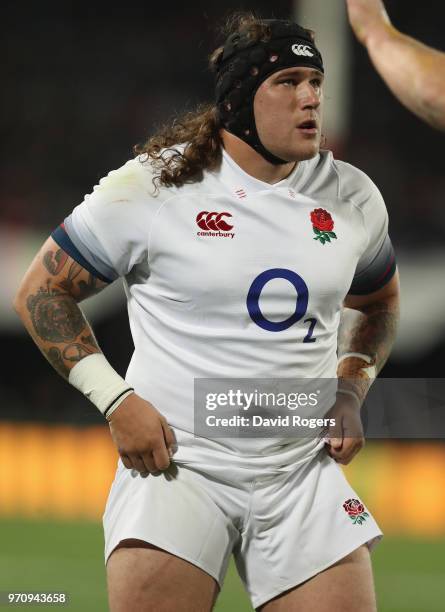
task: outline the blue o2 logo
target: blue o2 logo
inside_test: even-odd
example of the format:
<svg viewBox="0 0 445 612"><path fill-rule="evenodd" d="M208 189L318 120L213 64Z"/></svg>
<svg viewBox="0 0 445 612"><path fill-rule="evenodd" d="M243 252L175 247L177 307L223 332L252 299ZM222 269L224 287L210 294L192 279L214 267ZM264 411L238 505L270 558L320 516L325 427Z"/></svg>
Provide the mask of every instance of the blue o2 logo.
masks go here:
<svg viewBox="0 0 445 612"><path fill-rule="evenodd" d="M278 332L286 330L302 319L305 315L307 311L309 296L309 290L303 278L293 271L286 269L277 268L265 271L255 278L249 290L247 297L247 307L250 317L258 326L267 331L274 332ZM262 291L266 284L272 280L280 278L286 280L293 285L296 291L296 301L294 313L286 319L280 322L274 322L267 319L260 310L259 302ZM310 323L310 328L303 342L314 342L317 340L312 337L317 321L314 317L304 321Z"/></svg>

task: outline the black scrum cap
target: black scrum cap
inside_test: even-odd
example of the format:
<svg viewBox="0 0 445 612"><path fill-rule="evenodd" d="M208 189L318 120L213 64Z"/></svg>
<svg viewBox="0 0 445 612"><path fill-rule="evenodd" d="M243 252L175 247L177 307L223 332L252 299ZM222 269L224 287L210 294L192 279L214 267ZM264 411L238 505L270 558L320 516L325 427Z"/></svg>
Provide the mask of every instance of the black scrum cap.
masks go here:
<svg viewBox="0 0 445 612"><path fill-rule="evenodd" d="M295 23L282 20L264 20L260 23L269 27L270 38L267 42L253 40L247 33L237 32L229 36L225 42L223 52L217 64L216 83L215 91L218 114L221 126L244 141L270 162L277 165L289 162L277 157L267 150L260 141L256 128L253 105L255 94L261 84L273 73L291 67L310 67L324 73L322 57L315 45L310 32Z"/></svg>

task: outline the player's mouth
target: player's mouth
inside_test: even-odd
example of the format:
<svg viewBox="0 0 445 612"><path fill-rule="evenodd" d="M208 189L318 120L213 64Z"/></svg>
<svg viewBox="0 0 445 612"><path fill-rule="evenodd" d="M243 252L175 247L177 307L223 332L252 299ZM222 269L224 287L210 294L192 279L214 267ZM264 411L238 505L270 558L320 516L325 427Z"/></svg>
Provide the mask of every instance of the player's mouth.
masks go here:
<svg viewBox="0 0 445 612"><path fill-rule="evenodd" d="M318 133L318 129L317 122L314 120L306 120L297 126L298 129L302 132L309 135L315 135Z"/></svg>

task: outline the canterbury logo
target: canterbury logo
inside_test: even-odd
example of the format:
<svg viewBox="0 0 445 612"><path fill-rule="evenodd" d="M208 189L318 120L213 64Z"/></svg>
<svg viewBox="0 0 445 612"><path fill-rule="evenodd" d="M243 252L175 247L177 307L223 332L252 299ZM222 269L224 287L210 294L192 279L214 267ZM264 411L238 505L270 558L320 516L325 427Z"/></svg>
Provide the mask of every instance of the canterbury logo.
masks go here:
<svg viewBox="0 0 445 612"><path fill-rule="evenodd" d="M204 230L222 231L226 232L232 230L233 226L224 221L223 217L232 217L231 213L225 212L220 213L216 212L201 211L196 218L196 222L199 227Z"/></svg>
<svg viewBox="0 0 445 612"><path fill-rule="evenodd" d="M312 57L315 55L312 52L310 47L306 45L298 44L294 44L293 46L292 44L292 49L293 53L299 56L303 56Z"/></svg>

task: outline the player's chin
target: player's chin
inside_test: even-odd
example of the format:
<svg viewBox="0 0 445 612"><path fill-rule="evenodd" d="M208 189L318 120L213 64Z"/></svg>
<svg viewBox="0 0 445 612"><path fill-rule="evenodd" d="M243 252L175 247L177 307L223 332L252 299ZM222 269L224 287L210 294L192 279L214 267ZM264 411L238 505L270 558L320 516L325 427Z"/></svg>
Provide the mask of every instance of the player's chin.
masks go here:
<svg viewBox="0 0 445 612"><path fill-rule="evenodd" d="M283 152L282 158L291 161L297 161L295 162L311 159L317 155L318 155L320 148L320 143L319 139L315 139L309 141L296 143L294 146L284 153Z"/></svg>
<svg viewBox="0 0 445 612"><path fill-rule="evenodd" d="M309 148L299 149L296 153L295 151L289 152L285 155L283 155L283 159L285 159L291 162L299 162L311 159L318 155L319 151L319 147L314 148Z"/></svg>

